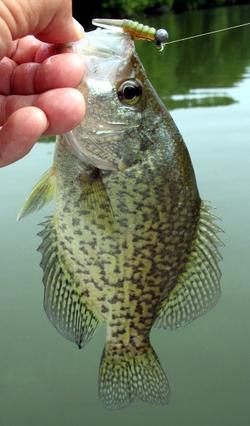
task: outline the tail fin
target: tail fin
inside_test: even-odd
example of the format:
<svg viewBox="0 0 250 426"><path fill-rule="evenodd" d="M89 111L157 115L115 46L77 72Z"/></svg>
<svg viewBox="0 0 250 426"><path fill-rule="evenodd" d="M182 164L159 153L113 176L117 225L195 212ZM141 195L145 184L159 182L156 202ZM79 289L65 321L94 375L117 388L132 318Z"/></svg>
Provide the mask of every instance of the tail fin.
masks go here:
<svg viewBox="0 0 250 426"><path fill-rule="evenodd" d="M131 346L119 347L107 344L104 350L100 364L99 379L99 397L107 408L112 409L119 409L127 406L136 399L155 404L166 404L169 402L170 390L167 378L151 345L137 349Z"/></svg>

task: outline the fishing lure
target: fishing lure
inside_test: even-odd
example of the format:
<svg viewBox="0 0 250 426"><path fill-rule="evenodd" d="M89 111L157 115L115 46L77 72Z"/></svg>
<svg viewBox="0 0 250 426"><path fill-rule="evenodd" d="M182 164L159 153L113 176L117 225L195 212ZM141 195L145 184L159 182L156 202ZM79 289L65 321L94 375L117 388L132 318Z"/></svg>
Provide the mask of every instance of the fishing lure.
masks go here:
<svg viewBox="0 0 250 426"><path fill-rule="evenodd" d="M164 29L160 29L156 30L154 27L150 27L146 25L141 24L136 21L124 19L123 20L105 19L95 19L92 21L93 25L101 27L110 29L110 28L122 31L130 34L133 39L138 39L142 40L155 41L157 48L161 51L163 50L166 44L171 44L186 41L193 39L226 31L239 28L250 25L250 22L240 24L203 33L194 35L171 41L168 41L169 37L168 32Z"/></svg>
<svg viewBox="0 0 250 426"><path fill-rule="evenodd" d="M125 19L121 20L107 19L95 19L92 21L93 25L105 28L110 28L110 26L117 29L129 34L134 39L146 40L155 42L157 47L162 51L165 45L168 41L168 32L164 29L160 29L156 30L154 27L150 27L142 24L136 21Z"/></svg>

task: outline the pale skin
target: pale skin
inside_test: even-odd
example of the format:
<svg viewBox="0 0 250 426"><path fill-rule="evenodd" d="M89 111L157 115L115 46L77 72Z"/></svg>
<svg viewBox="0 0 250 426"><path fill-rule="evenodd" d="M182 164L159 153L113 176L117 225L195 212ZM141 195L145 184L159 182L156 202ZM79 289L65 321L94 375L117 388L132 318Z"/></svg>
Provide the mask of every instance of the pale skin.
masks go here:
<svg viewBox="0 0 250 426"><path fill-rule="evenodd" d="M83 29L72 20L72 0L0 0L0 160L0 167L8 165L18 160L27 154L41 135L61 134L70 130L78 124L84 116L85 106L83 97L76 88L79 84L84 74L83 63L75 53L58 53L56 44L75 41L83 37Z"/></svg>

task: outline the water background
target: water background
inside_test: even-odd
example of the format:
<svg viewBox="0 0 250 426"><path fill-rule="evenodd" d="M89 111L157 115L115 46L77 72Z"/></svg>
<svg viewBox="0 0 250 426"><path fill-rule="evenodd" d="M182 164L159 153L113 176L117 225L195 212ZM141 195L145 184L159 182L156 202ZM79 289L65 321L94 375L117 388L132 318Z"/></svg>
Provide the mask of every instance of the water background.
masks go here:
<svg viewBox="0 0 250 426"><path fill-rule="evenodd" d="M67 426L94 425L193 426L250 426L250 286L249 270L250 236L250 27L247 27L170 46L160 56L150 44L138 42L138 50L152 82L168 107L183 135L191 155L202 199L211 200L222 220L221 225L225 231L222 270L222 297L218 305L208 314L190 325L175 332L154 330L152 334L152 342L167 373L172 389L172 400L170 406L160 407L137 403L119 412L106 411L97 399L97 382L100 357L103 349L105 329L101 327L87 347L82 352L60 336L46 318L42 305L43 293L41 270L39 266L40 256L35 250L38 245L37 226L52 209L48 208L17 223L16 215L30 189L52 162L53 144L37 144L30 154L19 162L0 170L0 236L0 426ZM167 27L173 39L250 21L250 6L241 6L188 13L175 16L162 16L147 21L157 27Z"/></svg>

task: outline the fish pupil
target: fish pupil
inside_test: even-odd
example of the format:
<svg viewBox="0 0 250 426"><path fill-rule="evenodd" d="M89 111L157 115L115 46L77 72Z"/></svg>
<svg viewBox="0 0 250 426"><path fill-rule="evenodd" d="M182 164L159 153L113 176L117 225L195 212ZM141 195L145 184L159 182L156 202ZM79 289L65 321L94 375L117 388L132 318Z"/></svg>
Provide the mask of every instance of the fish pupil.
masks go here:
<svg viewBox="0 0 250 426"><path fill-rule="evenodd" d="M135 97L140 95L140 91L139 88L131 85L129 85L124 87L123 92L125 98L130 100L134 98Z"/></svg>
<svg viewBox="0 0 250 426"><path fill-rule="evenodd" d="M118 96L120 101L124 103L129 105L133 105L137 103L141 98L142 92L142 87L140 83L136 80L129 80L124 82L123 82L120 86L118 90Z"/></svg>

